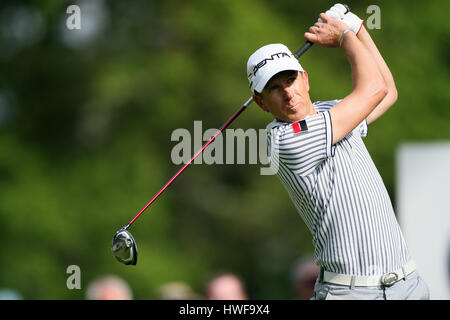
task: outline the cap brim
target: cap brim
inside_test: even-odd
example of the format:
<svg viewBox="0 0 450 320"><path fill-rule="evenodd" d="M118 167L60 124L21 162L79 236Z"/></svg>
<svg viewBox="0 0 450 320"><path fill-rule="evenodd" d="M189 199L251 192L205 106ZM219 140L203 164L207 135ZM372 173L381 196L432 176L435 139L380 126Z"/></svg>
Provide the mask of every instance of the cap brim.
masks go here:
<svg viewBox="0 0 450 320"><path fill-rule="evenodd" d="M284 60L286 61L281 61L278 63L272 65L270 69L263 69L263 74L254 89L256 92L261 93L267 83L273 76L280 72L285 71L291 70L296 71L303 71L303 70L300 64L296 61L297 63L291 60Z"/></svg>

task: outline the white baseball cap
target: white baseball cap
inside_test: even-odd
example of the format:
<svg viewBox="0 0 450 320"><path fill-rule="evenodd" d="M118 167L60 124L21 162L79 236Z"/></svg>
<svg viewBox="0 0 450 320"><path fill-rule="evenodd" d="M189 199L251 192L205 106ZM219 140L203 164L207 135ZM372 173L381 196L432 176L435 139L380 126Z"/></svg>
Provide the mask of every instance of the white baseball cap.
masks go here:
<svg viewBox="0 0 450 320"><path fill-rule="evenodd" d="M288 70L303 71L303 69L298 61L287 47L282 44L270 44L260 48L249 57L247 64L247 74L251 90L261 93L268 81L277 73Z"/></svg>

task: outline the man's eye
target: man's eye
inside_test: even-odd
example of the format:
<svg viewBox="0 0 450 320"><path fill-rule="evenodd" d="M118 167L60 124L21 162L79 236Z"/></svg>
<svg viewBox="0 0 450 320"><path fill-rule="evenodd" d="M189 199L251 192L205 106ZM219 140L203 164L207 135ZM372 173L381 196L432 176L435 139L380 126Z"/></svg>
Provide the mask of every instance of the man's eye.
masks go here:
<svg viewBox="0 0 450 320"><path fill-rule="evenodd" d="M269 90L270 92L274 91L279 87L277 86L271 86L270 88L269 86Z"/></svg>

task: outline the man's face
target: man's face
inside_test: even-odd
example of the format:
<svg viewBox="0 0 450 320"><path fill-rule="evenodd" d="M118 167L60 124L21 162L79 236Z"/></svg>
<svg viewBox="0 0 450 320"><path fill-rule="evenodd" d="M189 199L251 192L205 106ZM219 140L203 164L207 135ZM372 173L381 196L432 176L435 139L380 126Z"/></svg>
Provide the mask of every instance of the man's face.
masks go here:
<svg viewBox="0 0 450 320"><path fill-rule="evenodd" d="M290 71L283 71L272 77L266 85L260 95L255 95L254 98L256 102L263 110L271 112L276 119L284 121L295 121L300 120L308 115L316 113L315 112L308 93L309 87L308 78L306 72Z"/></svg>

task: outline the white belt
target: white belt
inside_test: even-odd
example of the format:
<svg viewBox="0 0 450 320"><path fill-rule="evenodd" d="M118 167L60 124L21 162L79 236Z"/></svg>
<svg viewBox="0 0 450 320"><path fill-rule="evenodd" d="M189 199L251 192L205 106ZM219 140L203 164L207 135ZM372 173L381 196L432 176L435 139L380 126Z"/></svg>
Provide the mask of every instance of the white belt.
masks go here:
<svg viewBox="0 0 450 320"><path fill-rule="evenodd" d="M390 286L396 282L402 279L414 271L415 271L416 267L414 261L410 260L404 267L392 272L386 273L382 275L370 276L355 276L340 274L324 271L323 278L323 282L327 282L335 284L350 286Z"/></svg>

